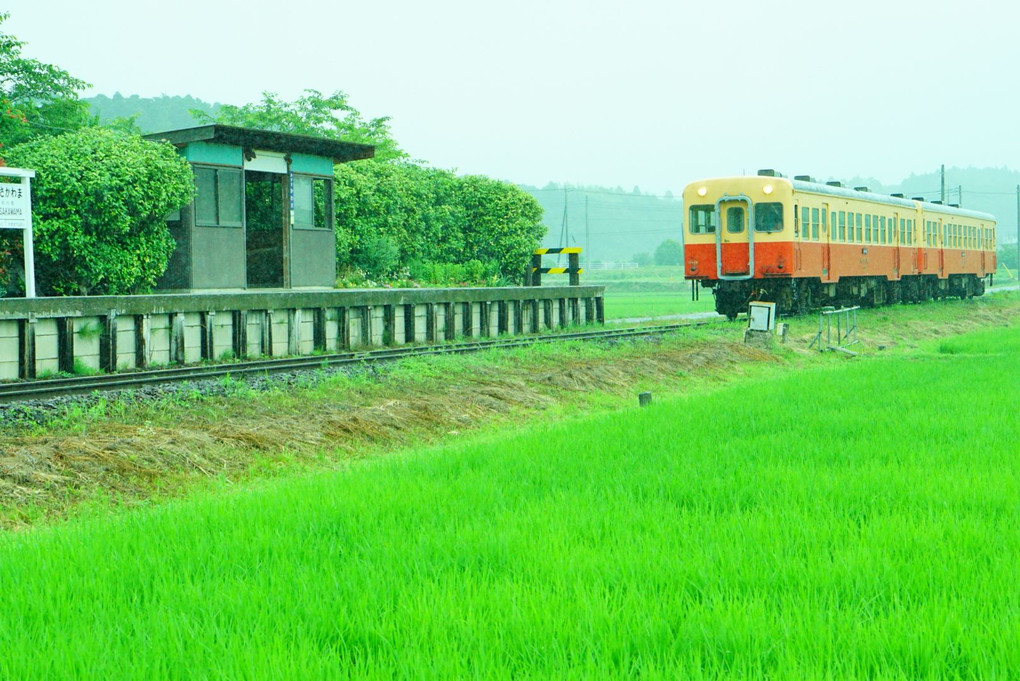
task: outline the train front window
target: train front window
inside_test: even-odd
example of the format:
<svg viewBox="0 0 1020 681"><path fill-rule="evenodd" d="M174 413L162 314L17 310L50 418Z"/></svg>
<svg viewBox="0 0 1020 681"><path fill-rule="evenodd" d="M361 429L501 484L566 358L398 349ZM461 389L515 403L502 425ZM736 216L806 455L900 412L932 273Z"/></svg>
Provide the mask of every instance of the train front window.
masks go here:
<svg viewBox="0 0 1020 681"><path fill-rule="evenodd" d="M727 232L732 233L740 233L744 231L744 209L741 207L731 207L727 209Z"/></svg>
<svg viewBox="0 0 1020 681"><path fill-rule="evenodd" d="M690 234L702 234L713 233L716 231L715 218L715 207L712 205L695 205L690 207Z"/></svg>
<svg viewBox="0 0 1020 681"><path fill-rule="evenodd" d="M755 231L760 232L779 232L783 230L783 204L779 202L765 202L763 203L756 203L754 207Z"/></svg>

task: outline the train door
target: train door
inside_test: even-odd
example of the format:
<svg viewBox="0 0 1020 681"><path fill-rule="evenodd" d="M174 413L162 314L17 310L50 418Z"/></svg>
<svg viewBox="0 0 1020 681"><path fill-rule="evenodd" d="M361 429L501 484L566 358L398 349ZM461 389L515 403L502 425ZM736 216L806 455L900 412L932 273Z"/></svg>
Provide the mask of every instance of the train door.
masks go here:
<svg viewBox="0 0 1020 681"><path fill-rule="evenodd" d="M822 219L822 274L824 279L830 279L830 260L831 256L830 249L830 242L831 236L830 223L834 224L835 216L831 209L831 205L825 202L823 211L823 215L828 217Z"/></svg>
<svg viewBox="0 0 1020 681"><path fill-rule="evenodd" d="M938 259L938 273L939 277L944 276L944 244L943 223L941 217L935 225L935 239L937 243L937 247L938 251L937 255Z"/></svg>
<svg viewBox="0 0 1020 681"><path fill-rule="evenodd" d="M900 278L900 259L901 255L900 250L900 232L898 228L899 220L899 214L894 212L891 225L889 232L890 241L893 245L893 259L894 277Z"/></svg>
<svg viewBox="0 0 1020 681"><path fill-rule="evenodd" d="M802 214L799 207L796 203L794 206L794 218L795 226L794 231L795 235L794 244L794 267L795 271L802 271L801 243L804 239L804 229L810 230L810 209L805 207Z"/></svg>
<svg viewBox="0 0 1020 681"><path fill-rule="evenodd" d="M985 230L983 226L976 228L977 232L977 248L979 249L980 257L981 276L986 275L986 245L984 236Z"/></svg>
<svg viewBox="0 0 1020 681"><path fill-rule="evenodd" d="M721 224L718 233L720 250L719 255L719 272L722 278L733 278L750 277L752 273L753 257L749 220L750 200L745 198L727 197L719 201L718 207Z"/></svg>

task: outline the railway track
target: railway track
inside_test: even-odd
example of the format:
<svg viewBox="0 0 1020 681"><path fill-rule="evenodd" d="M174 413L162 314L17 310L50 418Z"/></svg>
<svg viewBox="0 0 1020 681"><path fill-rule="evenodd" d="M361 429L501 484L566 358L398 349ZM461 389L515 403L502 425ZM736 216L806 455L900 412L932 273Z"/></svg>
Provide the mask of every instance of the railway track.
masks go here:
<svg viewBox="0 0 1020 681"><path fill-rule="evenodd" d="M469 353L490 349L519 347L539 343L630 338L655 335L713 323L710 319L663 325L598 330L463 342L453 342L434 345L392 347L361 351L272 359L264 359L209 365L197 365L109 374L63 377L20 381L0 384L0 403L11 403L98 392L121 391L162 384L202 381L230 376L263 375L393 360L414 356Z"/></svg>

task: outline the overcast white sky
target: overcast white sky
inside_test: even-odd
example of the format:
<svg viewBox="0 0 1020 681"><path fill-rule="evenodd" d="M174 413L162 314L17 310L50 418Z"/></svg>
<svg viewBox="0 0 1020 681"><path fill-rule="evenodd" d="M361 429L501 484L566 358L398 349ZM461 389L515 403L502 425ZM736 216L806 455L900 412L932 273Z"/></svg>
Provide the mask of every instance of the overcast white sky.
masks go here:
<svg viewBox="0 0 1020 681"><path fill-rule="evenodd" d="M343 90L366 117L391 115L393 136L411 155L441 167L539 186L551 181L677 192L690 180L766 168L825 177L874 177L887 184L940 166L1018 166L1020 114L1017 110L1020 4L1012 1L879 0L766 2L604 0L379 0L364 2L182 0L153 4L130 0L7 0L10 16L3 29L28 43L22 54L56 65L93 84L88 94L192 95L207 101L240 104L257 100L265 89L292 100L304 89Z"/></svg>

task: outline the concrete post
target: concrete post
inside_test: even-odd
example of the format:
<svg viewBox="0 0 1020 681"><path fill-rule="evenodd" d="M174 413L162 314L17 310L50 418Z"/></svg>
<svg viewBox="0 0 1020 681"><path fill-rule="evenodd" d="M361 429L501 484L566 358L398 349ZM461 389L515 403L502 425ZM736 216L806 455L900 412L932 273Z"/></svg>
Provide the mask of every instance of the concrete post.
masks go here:
<svg viewBox="0 0 1020 681"><path fill-rule="evenodd" d="M151 320L150 315L146 314L134 315L135 360L135 367L141 369L145 368L150 364L151 358Z"/></svg>

